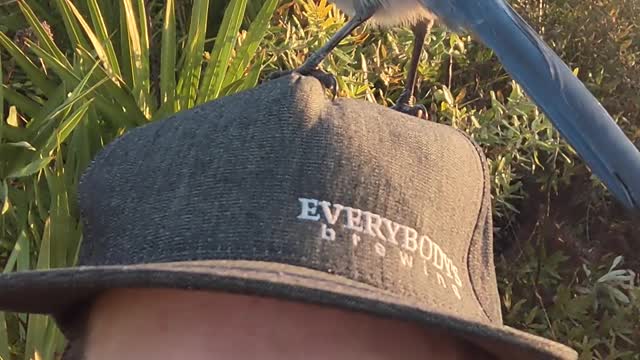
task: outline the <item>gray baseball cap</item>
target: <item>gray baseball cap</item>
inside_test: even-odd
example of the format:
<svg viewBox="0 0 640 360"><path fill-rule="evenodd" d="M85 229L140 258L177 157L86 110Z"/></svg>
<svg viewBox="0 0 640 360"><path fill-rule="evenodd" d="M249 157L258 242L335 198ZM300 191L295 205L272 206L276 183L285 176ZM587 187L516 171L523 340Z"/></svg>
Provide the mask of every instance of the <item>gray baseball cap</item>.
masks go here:
<svg viewBox="0 0 640 360"><path fill-rule="evenodd" d="M0 274L0 310L53 314L64 332L68 327L64 316L105 289L130 287L192 289L252 294L324 305L416 322L461 337L502 359L577 359L577 352L564 345L503 325L493 259L490 187L486 160L481 150L465 134L449 126L421 120L375 104L349 99L329 100L317 80L295 74L265 83L248 91L225 97L129 131L102 149L81 178L78 191L84 233L78 267Z"/></svg>

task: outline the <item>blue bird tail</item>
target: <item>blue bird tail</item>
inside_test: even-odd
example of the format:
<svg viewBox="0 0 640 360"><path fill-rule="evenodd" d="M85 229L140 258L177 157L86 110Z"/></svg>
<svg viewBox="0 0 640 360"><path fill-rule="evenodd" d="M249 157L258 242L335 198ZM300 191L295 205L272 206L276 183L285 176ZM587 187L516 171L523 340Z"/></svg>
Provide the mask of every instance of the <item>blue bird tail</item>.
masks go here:
<svg viewBox="0 0 640 360"><path fill-rule="evenodd" d="M629 209L640 210L640 152L625 135L604 108L558 56L518 14L504 0L450 0L446 1L422 0L425 5L433 10L444 22L455 30L463 29L468 31L493 50L507 71L519 84L551 121L559 132L619 201Z"/></svg>

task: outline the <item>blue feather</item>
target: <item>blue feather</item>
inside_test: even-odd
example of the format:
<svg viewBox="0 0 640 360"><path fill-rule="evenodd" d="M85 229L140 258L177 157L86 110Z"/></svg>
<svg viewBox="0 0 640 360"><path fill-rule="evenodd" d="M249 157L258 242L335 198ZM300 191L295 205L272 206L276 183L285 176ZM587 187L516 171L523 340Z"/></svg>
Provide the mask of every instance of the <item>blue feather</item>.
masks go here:
<svg viewBox="0 0 640 360"><path fill-rule="evenodd" d="M494 51L506 70L523 88L590 168L623 205L630 209L640 210L640 152L625 135L604 108L558 56L516 12L504 0L420 0L424 6L437 15L439 19L454 31L467 31Z"/></svg>

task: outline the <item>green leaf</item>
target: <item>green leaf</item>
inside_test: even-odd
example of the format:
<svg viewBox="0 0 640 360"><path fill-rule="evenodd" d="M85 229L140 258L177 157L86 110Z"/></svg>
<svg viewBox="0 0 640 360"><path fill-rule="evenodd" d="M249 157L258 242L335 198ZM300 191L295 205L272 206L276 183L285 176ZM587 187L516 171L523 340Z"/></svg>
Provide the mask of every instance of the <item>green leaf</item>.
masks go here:
<svg viewBox="0 0 640 360"><path fill-rule="evenodd" d="M2 60L2 56L0 56L0 142L3 138L4 118L4 92L5 86L1 83L4 81L3 68Z"/></svg>
<svg viewBox="0 0 640 360"><path fill-rule="evenodd" d="M454 106L454 98L450 90L447 86L442 86L442 89L444 96L445 101L451 106Z"/></svg>
<svg viewBox="0 0 640 360"><path fill-rule="evenodd" d="M38 252L38 256L36 266L36 270L46 270L51 268L51 219L50 217L45 220L44 230L40 246Z"/></svg>
<svg viewBox="0 0 640 360"><path fill-rule="evenodd" d="M74 151L70 152L68 161L71 165L75 165L75 169L74 173L79 177L81 173L88 164L92 158L91 154L92 154L90 142L91 142L90 135L88 129L88 124L96 120L92 112L88 112L86 121L83 121L78 125L73 133L70 143Z"/></svg>
<svg viewBox="0 0 640 360"><path fill-rule="evenodd" d="M225 78L225 74L230 62L231 52L235 46L239 29L242 23L243 18L247 3L247 0L231 0L227 7L222 23L219 29L209 63L205 72L204 78L201 84L197 103L203 103L219 96Z"/></svg>
<svg viewBox="0 0 640 360"><path fill-rule="evenodd" d="M33 238L35 246L39 247L41 243L42 232L41 231L41 222L48 217L48 209L49 203L44 201L43 191L40 191L41 186L39 181L34 178L32 178L34 185L34 192L33 196L35 200L36 205L36 209L28 212L27 218L29 229L29 233Z"/></svg>
<svg viewBox="0 0 640 360"><path fill-rule="evenodd" d="M0 183L0 215L4 215L5 214L9 211L10 207L10 203L8 187L7 183L5 179L1 179L3 180Z"/></svg>
<svg viewBox="0 0 640 360"><path fill-rule="evenodd" d="M47 315L31 314L28 317L28 321L26 337L25 354L24 360L44 359L44 356L46 344L46 329L48 325L48 319Z"/></svg>
<svg viewBox="0 0 640 360"><path fill-rule="evenodd" d="M6 177L12 179L15 178L19 178L29 176L39 172L50 163L53 157L44 157L46 158L41 158L34 161L30 163L24 167L18 170L13 172Z"/></svg>
<svg viewBox="0 0 640 360"><path fill-rule="evenodd" d="M11 354L9 346L8 333L7 329L5 316L4 312L0 312L0 360L11 360Z"/></svg>
<svg viewBox="0 0 640 360"><path fill-rule="evenodd" d="M0 15L0 27L5 31L10 31L12 32L21 29L24 23L22 16L18 13L14 12L8 12L10 13Z"/></svg>
<svg viewBox="0 0 640 360"><path fill-rule="evenodd" d="M61 98L63 103L54 108L49 108L48 112L42 115L43 121L51 120L61 114L61 113L70 111L71 107L83 100L92 100L91 96L97 88L98 88L105 82L109 80L106 76L87 89L88 85L94 71L98 68L98 64L96 62L92 69L85 75L83 79L79 81L72 92Z"/></svg>
<svg viewBox="0 0 640 360"><path fill-rule="evenodd" d="M616 256L613 261L611 267L609 268L609 272L613 271L613 269L614 269L620 265L623 261L624 257L622 256Z"/></svg>
<svg viewBox="0 0 640 360"><path fill-rule="evenodd" d="M64 81L74 81L72 80L80 81L75 76L74 72L72 71L73 67L68 62L65 57L63 61L62 61L52 54L43 48L28 39L27 38L26 42L30 49L38 56L43 59L45 63L51 67L53 71L57 73Z"/></svg>
<svg viewBox="0 0 640 360"><path fill-rule="evenodd" d="M63 21L72 44L73 48L83 47L84 48L89 48L89 44L83 34L81 29L78 25L74 18L73 12L69 3L65 0L56 0L59 9L62 16Z"/></svg>
<svg viewBox="0 0 640 360"><path fill-rule="evenodd" d="M175 0L166 0L164 19L162 33L162 43L160 79L161 102L163 106L169 108L171 113L176 111L175 103L176 81L175 77L176 57L176 29L175 6Z"/></svg>
<svg viewBox="0 0 640 360"><path fill-rule="evenodd" d="M39 111L40 105L36 102L21 94L15 91L6 85L2 84L0 87L0 93L3 93L6 100L9 104L13 104L24 114L30 117L35 117Z"/></svg>
<svg viewBox="0 0 640 360"><path fill-rule="evenodd" d="M28 142L24 141L19 141L21 142L11 142L0 145L0 147L10 147L21 148L33 151L37 150Z"/></svg>
<svg viewBox="0 0 640 360"><path fill-rule="evenodd" d="M28 237L24 229L21 230L17 241L20 245L19 246L19 250L17 254L16 271L26 271L31 269L31 245Z"/></svg>
<svg viewBox="0 0 640 360"><path fill-rule="evenodd" d="M624 304L628 304L631 302L630 301L629 297L620 290L616 288L607 285L610 296L615 299Z"/></svg>
<svg viewBox="0 0 640 360"><path fill-rule="evenodd" d="M42 154L47 154L64 142L78 124L84 117L92 101L86 101L72 114L70 116L66 117L64 121L50 137L49 140L42 150Z"/></svg>
<svg viewBox="0 0 640 360"><path fill-rule="evenodd" d="M58 107L60 103L64 102L68 95L68 88L66 83L62 82L56 89L55 91L49 94L47 99L39 108L37 113L33 117L32 121L36 122L37 124L30 123L30 128L35 125L35 128L39 129L41 125L39 122L44 119L53 111Z"/></svg>
<svg viewBox="0 0 640 360"><path fill-rule="evenodd" d="M90 3L95 3L95 0L88 0L91 5L93 5L90 8L92 12L97 12L97 14L91 15L95 22L97 17L98 30L102 32L100 38L95 34L93 30L85 20L77 9L70 0L57 0L59 1L63 1L73 14L88 37L102 63L109 74L116 77L121 77L117 60L115 57L115 53L110 40L106 35L106 29L104 23L101 18L99 8L97 4L92 4ZM84 47L88 49L88 44Z"/></svg>
<svg viewBox="0 0 640 360"><path fill-rule="evenodd" d="M35 66L31 60L25 55L23 51L16 46L3 32L0 32L0 45L5 48L10 55L12 59L25 73L28 77L39 89L45 93L51 92L55 90L55 83L48 79L39 68ZM7 85L3 84L3 88Z"/></svg>
<svg viewBox="0 0 640 360"><path fill-rule="evenodd" d="M74 122L78 121L77 114L70 116L66 116L63 122L56 132L56 126L57 122L52 121L61 114L68 114L72 111L72 107L81 101L78 111L86 111L86 107L90 105L94 98L88 98L88 94L93 93L95 88L100 87L101 81L89 88L86 88L91 72L84 78L80 81L76 87L69 95L58 98L54 95L53 99L58 103L62 100L62 103L53 109L53 104L47 104L42 108L49 110L40 114L38 118L31 121L30 126L34 133L30 138L30 142L36 149L40 149L37 156L48 156L55 148L59 142L63 141L69 135L66 130L71 130L75 127ZM7 171L13 171L21 165L33 161L33 154L24 153L12 159L11 166ZM101 82L108 81L104 77Z"/></svg>
<svg viewBox="0 0 640 360"><path fill-rule="evenodd" d="M27 5L25 1L18 1L19 6L28 23L30 24L39 40L42 45L43 49L60 63L68 67L71 67L71 65L62 52L53 41L53 40L45 30L40 21L36 16L32 9Z"/></svg>
<svg viewBox="0 0 640 360"><path fill-rule="evenodd" d="M96 104L102 112L106 112L111 116L120 116L120 119L114 119L116 123L120 123L124 127L132 127L146 123L147 119L134 99L128 91L124 88L125 84L119 83L115 83L112 81L104 81L102 90L97 93ZM90 74L92 83L98 83L105 79L110 79L104 68L98 65L94 74ZM85 51L81 49L78 52L81 57L88 61L92 57ZM106 110L103 106L103 99L110 99L111 103Z"/></svg>
<svg viewBox="0 0 640 360"><path fill-rule="evenodd" d="M150 102L149 98L150 86L150 81L148 47L148 38L143 38L146 33L146 20L138 24L132 0L122 0L122 4L124 8L128 37L128 43L130 52L129 57L132 77L133 93L138 105L148 119L150 116ZM146 19L144 5L138 8L141 18ZM139 31L139 24L141 28Z"/></svg>
<svg viewBox="0 0 640 360"><path fill-rule="evenodd" d="M194 0L192 10L188 36L186 42L186 46L183 55L182 68L178 80L177 89L180 101L178 110L190 108L194 105L198 90L198 85L200 80L201 68L207 24L209 0Z"/></svg>
<svg viewBox="0 0 640 360"><path fill-rule="evenodd" d="M6 264L4 268L3 273L7 273L12 272L18 263L20 263L20 267L24 267L23 263L25 259L29 260L29 248L28 237L23 229L20 233L8 258ZM18 270L24 270L23 268Z"/></svg>
<svg viewBox="0 0 640 360"><path fill-rule="evenodd" d="M249 64L261 43L268 30L271 19L279 1L277 0L267 0L262 6L257 16L248 29L246 37L241 46L237 49L237 53L227 71L227 74L223 88L227 86L232 82L242 77L246 68Z"/></svg>
<svg viewBox="0 0 640 360"><path fill-rule="evenodd" d="M138 22L140 29L140 39L139 37L140 44L141 58L145 67L146 65L146 72L143 74L146 76L147 96L149 93L150 80L149 63L149 38L150 38L148 26L148 22L146 10L146 0L137 0Z"/></svg>
<svg viewBox="0 0 640 360"><path fill-rule="evenodd" d="M95 101L100 110L110 115L110 118L118 119L119 122L126 122L130 124L135 124L144 120L144 116L131 97L116 84L111 81L108 81L103 84L109 91L103 91L98 93ZM48 54L36 44L30 43L33 50L38 56L42 57L61 78L72 86L77 86L84 74L77 73L66 67ZM107 77L102 68L97 66L96 73L91 74L93 82L97 82ZM114 102L125 108L126 113L113 104ZM86 57L86 53L79 49L78 50L79 55ZM103 77L98 78L102 73Z"/></svg>
<svg viewBox="0 0 640 360"><path fill-rule="evenodd" d="M260 72L261 74L263 58L261 56L251 69L247 76L244 80L241 87L237 91L242 91L250 89L254 87L258 84L259 78Z"/></svg>
<svg viewBox="0 0 640 360"><path fill-rule="evenodd" d="M119 62L116 55L115 49L112 42L103 16L98 3L97 0L87 0L89 11L96 34L101 44L103 44L105 49L106 55L110 68L118 77L122 78Z"/></svg>
<svg viewBox="0 0 640 360"><path fill-rule="evenodd" d="M56 23L58 21L57 14L50 10L53 10L49 4L45 4L45 2L36 1L30 0L30 5L33 9L35 13L50 24ZM24 20L21 25L24 26ZM25 1L21 0L19 1Z"/></svg>
<svg viewBox="0 0 640 360"><path fill-rule="evenodd" d="M9 110L9 115L7 119L7 124L13 127L18 127L20 126L18 120L17 112L15 107L13 106L11 106Z"/></svg>
<svg viewBox="0 0 640 360"><path fill-rule="evenodd" d="M69 197L70 184L67 180L66 172L60 160L61 155L59 152L54 171L45 170L46 179L51 196L50 221L49 236L50 234L50 252L49 267L63 267L72 265L71 260L76 252L75 248L78 243L78 235L76 231L76 222L70 214Z"/></svg>
<svg viewBox="0 0 640 360"><path fill-rule="evenodd" d="M11 256L15 254L15 263L17 271L26 271L31 269L30 262L30 246L28 237L23 229L21 231ZM27 327L26 346L25 359L32 359L26 354L30 353L29 349L33 349L38 348L37 340L39 328L38 321L31 322L32 316L29 316L29 322ZM8 267L4 270L9 270L12 268Z"/></svg>
<svg viewBox="0 0 640 360"><path fill-rule="evenodd" d="M119 39L118 46L120 50L120 60L121 65L122 75L124 79L124 83L131 85L133 84L132 76L131 69L132 71L131 62L131 55L129 43L129 37L126 17L127 17L125 9L122 2L118 2L119 4L117 7L119 11L119 32Z"/></svg>
<svg viewBox="0 0 640 360"><path fill-rule="evenodd" d="M61 352L64 348L64 336L58 328L55 323L51 318L47 318L47 327L45 331L43 346L43 359L56 359L55 352L57 351Z"/></svg>

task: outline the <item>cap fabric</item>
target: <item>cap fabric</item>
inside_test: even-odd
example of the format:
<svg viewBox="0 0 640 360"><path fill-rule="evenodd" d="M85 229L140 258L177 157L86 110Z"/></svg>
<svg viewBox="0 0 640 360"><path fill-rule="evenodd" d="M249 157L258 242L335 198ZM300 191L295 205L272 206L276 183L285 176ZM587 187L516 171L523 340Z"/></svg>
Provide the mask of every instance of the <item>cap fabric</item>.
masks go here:
<svg viewBox="0 0 640 360"><path fill-rule="evenodd" d="M412 117L375 104L349 99L329 100L317 80L293 74L132 130L102 149L85 173L78 188L84 238L77 268L0 274L0 310L60 314L103 290L120 287L142 287L217 290L274 297L307 302L413 321L460 336L504 359L577 359L577 353L568 347L503 325L493 260L490 191L486 160L478 147L461 132L450 127Z"/></svg>

